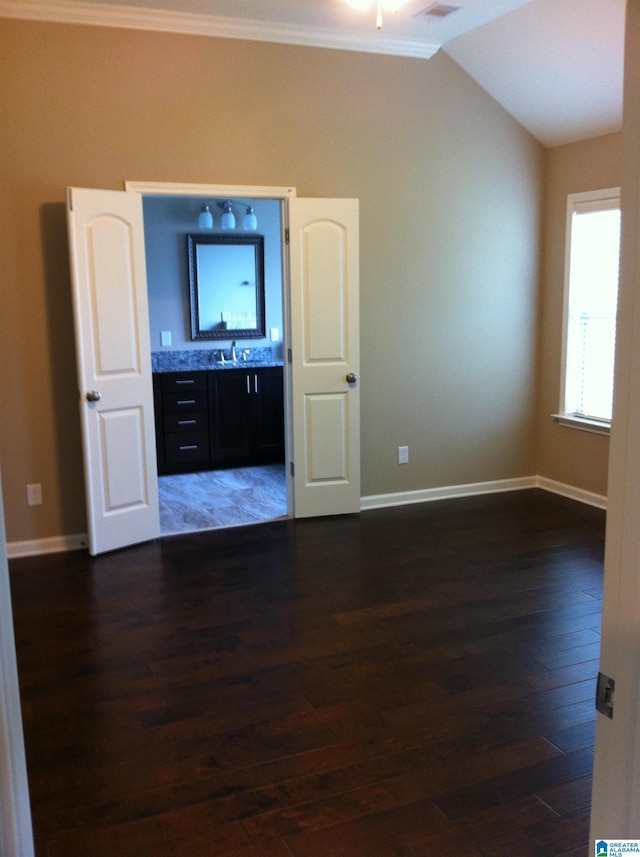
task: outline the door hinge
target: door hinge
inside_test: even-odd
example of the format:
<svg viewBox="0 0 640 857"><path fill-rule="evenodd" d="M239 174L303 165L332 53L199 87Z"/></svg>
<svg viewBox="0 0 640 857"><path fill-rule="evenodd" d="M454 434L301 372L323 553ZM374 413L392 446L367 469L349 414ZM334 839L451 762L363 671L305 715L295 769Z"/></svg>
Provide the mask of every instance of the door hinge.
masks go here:
<svg viewBox="0 0 640 857"><path fill-rule="evenodd" d="M286 246L287 245L289 245L290 241L290 232L289 227L285 227L284 234L284 238Z"/></svg>
<svg viewBox="0 0 640 857"><path fill-rule="evenodd" d="M292 461L290 461L290 474L293 478L294 474L294 462Z"/></svg>
<svg viewBox="0 0 640 857"><path fill-rule="evenodd" d="M73 188L69 187L67 189L68 207L70 211L73 211L73 200L72 189Z"/></svg>
<svg viewBox="0 0 640 857"><path fill-rule="evenodd" d="M598 674L596 697L596 707L597 711L612 719L613 715L613 702L615 683L613 679L601 673Z"/></svg>
<svg viewBox="0 0 640 857"><path fill-rule="evenodd" d="M292 362L292 350L293 349L289 348L287 350L287 361L290 365Z"/></svg>

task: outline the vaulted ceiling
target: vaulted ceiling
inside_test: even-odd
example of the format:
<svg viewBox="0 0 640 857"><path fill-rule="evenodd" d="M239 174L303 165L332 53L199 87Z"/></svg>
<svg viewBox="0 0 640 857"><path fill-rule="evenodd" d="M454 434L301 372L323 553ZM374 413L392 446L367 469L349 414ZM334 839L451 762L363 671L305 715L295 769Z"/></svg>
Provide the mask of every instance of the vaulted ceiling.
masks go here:
<svg viewBox="0 0 640 857"><path fill-rule="evenodd" d="M619 130L622 122L622 97L625 0L408 0L397 13L383 11L383 27L377 30L375 5L368 11L355 9L344 0L0 0L0 16L101 24L165 30L411 56L427 60L442 49L542 143L549 147Z"/></svg>

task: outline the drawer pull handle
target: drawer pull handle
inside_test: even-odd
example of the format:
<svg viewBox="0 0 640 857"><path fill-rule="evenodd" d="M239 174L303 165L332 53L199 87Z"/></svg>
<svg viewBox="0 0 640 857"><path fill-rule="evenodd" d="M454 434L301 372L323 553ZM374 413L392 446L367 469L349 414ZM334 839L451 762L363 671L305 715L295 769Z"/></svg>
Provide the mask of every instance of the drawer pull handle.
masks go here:
<svg viewBox="0 0 640 857"><path fill-rule="evenodd" d="M196 424L197 420L193 419L189 419L191 420L178 420L178 425L192 425Z"/></svg>
<svg viewBox="0 0 640 857"><path fill-rule="evenodd" d="M199 448L198 444L194 444L190 445L184 445L179 447L179 450L182 451L196 450Z"/></svg>
<svg viewBox="0 0 640 857"><path fill-rule="evenodd" d="M179 379L175 381L176 386L177 385L191 385L195 383L195 379Z"/></svg>
<svg viewBox="0 0 640 857"><path fill-rule="evenodd" d="M196 403L196 399L190 399L188 400L179 400L177 401L177 405L191 405Z"/></svg>

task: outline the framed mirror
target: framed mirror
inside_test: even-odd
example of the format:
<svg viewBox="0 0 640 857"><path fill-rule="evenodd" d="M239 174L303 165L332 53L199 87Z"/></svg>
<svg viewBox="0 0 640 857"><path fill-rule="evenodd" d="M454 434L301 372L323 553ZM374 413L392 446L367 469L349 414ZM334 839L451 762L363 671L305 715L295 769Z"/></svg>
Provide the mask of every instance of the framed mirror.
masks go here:
<svg viewBox="0 0 640 857"><path fill-rule="evenodd" d="M191 340L253 338L263 338L266 332L264 277L264 237L257 235L248 236L230 235L188 235L188 254L190 293Z"/></svg>

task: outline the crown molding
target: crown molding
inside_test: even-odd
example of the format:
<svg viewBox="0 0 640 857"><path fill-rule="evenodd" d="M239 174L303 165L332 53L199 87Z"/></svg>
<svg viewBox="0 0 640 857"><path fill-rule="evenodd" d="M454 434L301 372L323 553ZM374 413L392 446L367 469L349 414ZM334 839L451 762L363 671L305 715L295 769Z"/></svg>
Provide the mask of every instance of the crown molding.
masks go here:
<svg viewBox="0 0 640 857"><path fill-rule="evenodd" d="M327 29L291 26L283 23L273 24L269 22L212 16L185 12L171 12L160 10L68 0L0 0L0 17L19 19L167 32L213 37L260 41L428 59L434 56L440 46L436 44L392 39L379 34L365 35L334 32Z"/></svg>

